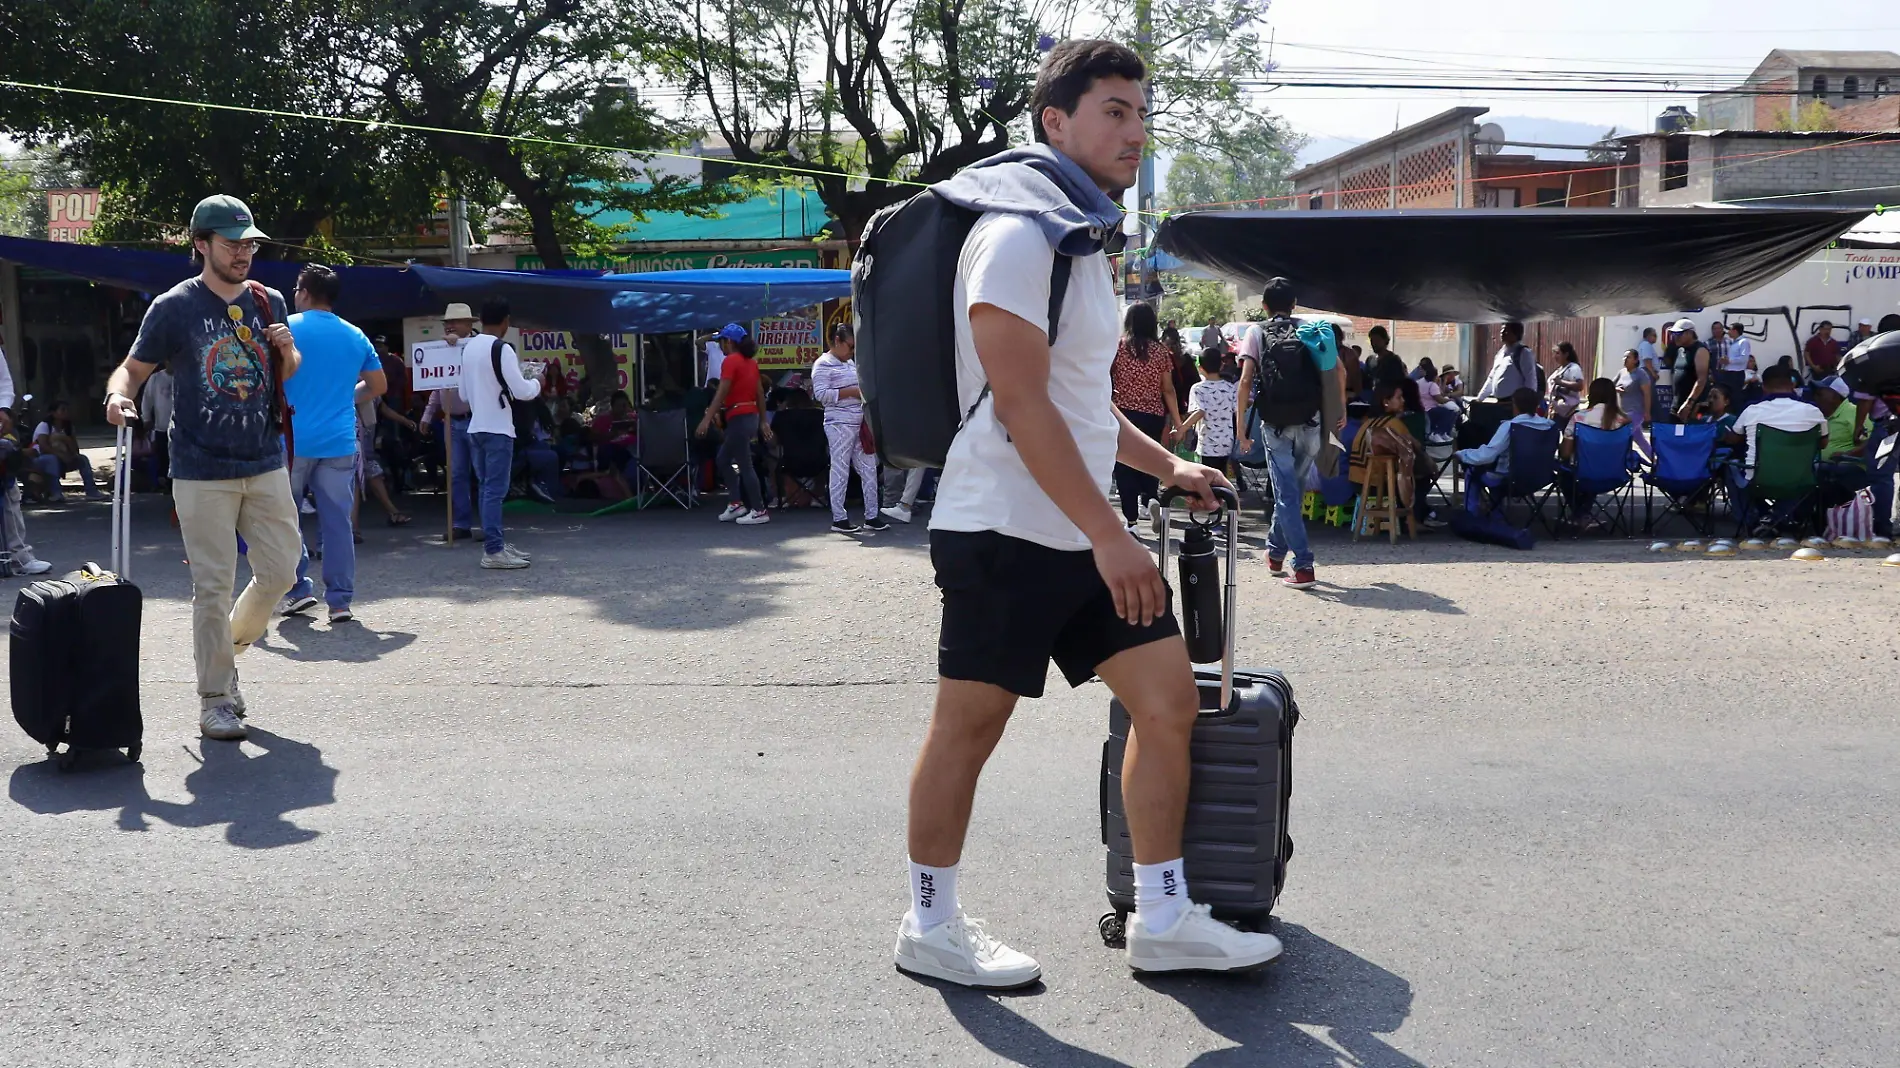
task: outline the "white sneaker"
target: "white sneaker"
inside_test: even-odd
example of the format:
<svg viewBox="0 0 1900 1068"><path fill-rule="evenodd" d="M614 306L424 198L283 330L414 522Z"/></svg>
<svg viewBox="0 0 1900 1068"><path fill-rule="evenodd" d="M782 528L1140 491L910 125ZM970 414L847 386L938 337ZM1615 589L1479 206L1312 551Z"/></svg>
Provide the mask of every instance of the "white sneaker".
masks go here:
<svg viewBox="0 0 1900 1068"><path fill-rule="evenodd" d="M769 512L762 510L748 512L735 520L736 525L758 525L768 523L771 517Z"/></svg>
<svg viewBox="0 0 1900 1068"><path fill-rule="evenodd" d="M232 705L228 701L216 704L201 712L201 732L204 737L216 740L240 740L247 736L247 729L234 712Z"/></svg>
<svg viewBox="0 0 1900 1068"><path fill-rule="evenodd" d="M1151 515L1151 501L1142 501L1139 506L1138 511L1139 518L1144 521L1149 520Z"/></svg>
<svg viewBox="0 0 1900 1068"><path fill-rule="evenodd" d="M523 569L530 566L530 561L509 554L504 551L497 553L485 553L480 562L479 566L483 569Z"/></svg>
<svg viewBox="0 0 1900 1068"><path fill-rule="evenodd" d="M318 512L313 501L306 497L300 503L299 510L302 515L314 515Z"/></svg>
<svg viewBox="0 0 1900 1068"><path fill-rule="evenodd" d="M742 503L732 503L718 517L719 522L732 522L747 514L747 510Z"/></svg>
<svg viewBox="0 0 1900 1068"><path fill-rule="evenodd" d="M53 566L47 560L35 559L19 566L19 571L25 575L40 575L45 574L53 570Z"/></svg>
<svg viewBox="0 0 1900 1068"><path fill-rule="evenodd" d="M1238 971L1261 966L1278 957L1283 949L1281 941L1271 934L1244 932L1213 918L1209 906L1195 903L1186 910L1170 930L1157 933L1149 932L1138 911L1128 925L1126 959L1132 970L1146 972L1183 971Z"/></svg>
<svg viewBox="0 0 1900 1068"><path fill-rule="evenodd" d="M900 504L883 508L880 514L884 517L897 522L908 524L914 520L911 510Z"/></svg>
<svg viewBox="0 0 1900 1068"><path fill-rule="evenodd" d="M516 557L525 561L532 561L531 554L510 543L505 543L503 552Z"/></svg>
<svg viewBox="0 0 1900 1068"><path fill-rule="evenodd" d="M968 918L960 910L954 918L918 934L908 913L902 921L893 953L895 966L901 971L977 988L1008 989L1031 985L1041 977L1040 965L1033 958L1014 950L989 935L980 920Z"/></svg>

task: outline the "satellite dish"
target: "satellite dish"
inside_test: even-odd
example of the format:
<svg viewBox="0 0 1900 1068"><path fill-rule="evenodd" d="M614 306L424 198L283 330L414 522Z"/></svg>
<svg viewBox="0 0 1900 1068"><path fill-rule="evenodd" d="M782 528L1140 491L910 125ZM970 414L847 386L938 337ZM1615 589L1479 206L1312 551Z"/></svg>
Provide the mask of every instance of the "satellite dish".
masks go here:
<svg viewBox="0 0 1900 1068"><path fill-rule="evenodd" d="M1485 123L1479 129L1474 139L1474 149L1479 154L1488 156L1498 154L1504 146L1505 130L1498 123Z"/></svg>

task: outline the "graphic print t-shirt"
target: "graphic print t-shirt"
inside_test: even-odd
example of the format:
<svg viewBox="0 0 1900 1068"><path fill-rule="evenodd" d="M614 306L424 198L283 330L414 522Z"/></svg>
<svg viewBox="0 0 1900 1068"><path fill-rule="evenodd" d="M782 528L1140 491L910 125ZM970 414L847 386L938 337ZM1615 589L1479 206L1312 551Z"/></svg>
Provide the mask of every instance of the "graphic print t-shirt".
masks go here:
<svg viewBox="0 0 1900 1068"><path fill-rule="evenodd" d="M149 365L170 362L174 375L171 432L171 478L187 480L224 480L256 476L284 467L283 442L272 414L274 356L264 339L264 323L247 285L234 302L220 299L195 276L156 298L147 311L129 357ZM286 320L284 297L274 290L267 290L275 323Z"/></svg>

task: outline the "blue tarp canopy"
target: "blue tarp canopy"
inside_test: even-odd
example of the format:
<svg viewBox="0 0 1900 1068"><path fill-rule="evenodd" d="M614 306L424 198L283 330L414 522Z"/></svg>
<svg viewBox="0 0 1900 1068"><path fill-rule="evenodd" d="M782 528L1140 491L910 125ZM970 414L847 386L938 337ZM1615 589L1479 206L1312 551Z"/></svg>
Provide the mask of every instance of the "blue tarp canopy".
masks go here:
<svg viewBox="0 0 1900 1068"><path fill-rule="evenodd" d="M124 289L155 295L200 272L187 256L173 253L0 236L0 258L35 268L62 273ZM440 313L444 302L424 292L422 282L413 272L394 267L340 267L341 295L335 310L343 317L356 320L386 319ZM254 259L251 276L289 297L303 264L279 260Z"/></svg>
<svg viewBox="0 0 1900 1068"><path fill-rule="evenodd" d="M746 322L850 296L849 271L787 268L726 268L581 277L519 272L415 266L411 268L429 289L447 300L475 303L492 296L507 299L517 319L579 332L663 333L712 329L730 322Z"/></svg>

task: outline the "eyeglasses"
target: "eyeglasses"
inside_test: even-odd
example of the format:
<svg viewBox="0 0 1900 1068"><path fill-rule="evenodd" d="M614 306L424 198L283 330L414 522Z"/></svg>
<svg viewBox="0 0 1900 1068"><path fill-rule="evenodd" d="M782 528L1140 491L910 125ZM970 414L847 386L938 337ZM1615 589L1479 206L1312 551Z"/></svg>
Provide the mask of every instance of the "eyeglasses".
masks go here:
<svg viewBox="0 0 1900 1068"><path fill-rule="evenodd" d="M215 242L234 251L255 253L261 245L256 239L234 240L218 237Z"/></svg>

